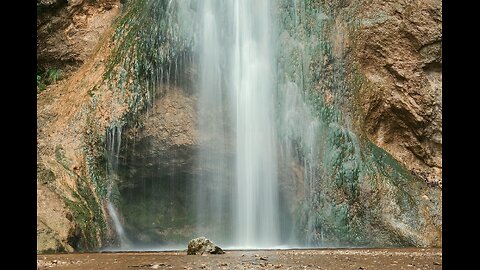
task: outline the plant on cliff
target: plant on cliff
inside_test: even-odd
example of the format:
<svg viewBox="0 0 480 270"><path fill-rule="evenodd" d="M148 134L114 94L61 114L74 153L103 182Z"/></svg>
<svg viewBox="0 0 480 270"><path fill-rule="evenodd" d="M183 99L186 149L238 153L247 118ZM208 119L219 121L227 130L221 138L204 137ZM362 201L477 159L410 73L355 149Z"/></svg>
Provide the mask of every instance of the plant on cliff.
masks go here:
<svg viewBox="0 0 480 270"><path fill-rule="evenodd" d="M37 92L41 92L41 91L45 90L46 86L42 79L42 76L37 74L36 78L37 82Z"/></svg>
<svg viewBox="0 0 480 270"><path fill-rule="evenodd" d="M36 79L37 83L37 92L41 92L41 91L45 90L48 85L55 84L57 81L62 79L62 71L59 69L52 68L47 70L43 72L39 71L37 71Z"/></svg>

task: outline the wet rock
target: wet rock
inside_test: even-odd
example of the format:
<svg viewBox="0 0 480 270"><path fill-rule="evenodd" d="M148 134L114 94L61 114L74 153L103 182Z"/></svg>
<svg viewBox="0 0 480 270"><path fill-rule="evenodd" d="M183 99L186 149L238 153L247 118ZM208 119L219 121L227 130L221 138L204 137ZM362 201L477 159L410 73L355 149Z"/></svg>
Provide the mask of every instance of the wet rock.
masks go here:
<svg viewBox="0 0 480 270"><path fill-rule="evenodd" d="M218 246L208 239L204 237L201 237L193 239L188 243L188 248L187 253L188 255L205 254L203 253L216 254L224 254L225 252Z"/></svg>

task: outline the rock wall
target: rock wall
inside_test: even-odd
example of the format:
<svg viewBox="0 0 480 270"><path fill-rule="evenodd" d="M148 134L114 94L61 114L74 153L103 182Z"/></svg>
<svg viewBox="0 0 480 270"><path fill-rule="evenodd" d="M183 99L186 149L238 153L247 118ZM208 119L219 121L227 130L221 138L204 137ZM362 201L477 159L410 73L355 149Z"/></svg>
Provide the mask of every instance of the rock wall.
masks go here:
<svg viewBox="0 0 480 270"><path fill-rule="evenodd" d="M188 91L188 75L190 71L182 66L189 56L183 52L188 43L174 33L176 8L165 1L140 0L127 2L125 7L118 1L37 1L38 24L37 55L38 60L37 71L43 75L46 70L61 69L65 75L39 89L38 84L44 84L37 78L37 252L89 251L117 244L118 240L106 207L106 201L112 199L110 194L118 191L116 183L112 183L110 163L109 132L128 125L132 130L142 125L141 118L149 107L166 93L160 89L175 88L176 81L182 81L183 91ZM174 95L175 105L186 109L186 104L179 104ZM171 126L168 131L176 130L179 124ZM181 67L182 73L176 68Z"/></svg>
<svg viewBox="0 0 480 270"><path fill-rule="evenodd" d="M441 1L320 0L296 1L279 1L279 62L280 72L279 94L288 97L286 89L306 96L303 122L309 119L316 123L302 128L311 130L319 156L309 155L304 143L290 133L299 156L284 167L282 184L283 196L296 219L295 224L299 237L313 244L394 245L441 246L441 62ZM121 130L122 149L114 155L123 163L115 173L128 181L113 184L114 200L122 190L135 187L134 179L148 179L148 174L156 172L145 167L163 168L164 179L168 179L172 168L181 181L186 174L195 174L192 157L197 145L195 96L191 87L196 75L192 48L194 40L188 30L193 28L193 14L176 15L180 11L196 12L194 1L173 1L131 0L122 5L119 0L81 1L37 0L37 69L42 75L49 70L60 70L65 74L37 94L37 252L93 250L116 243L105 206L112 184L105 169L112 154L106 150L111 130ZM131 224L132 231L145 229L150 234L138 235L138 239L160 237L169 231L153 226L133 229L139 224ZM168 222L189 233L188 220Z"/></svg>
<svg viewBox="0 0 480 270"><path fill-rule="evenodd" d="M293 143L285 149L294 153L294 160L284 159L291 173L283 172L282 186L293 213L298 237L313 245L441 246L441 28L441 1L320 1L279 1L279 60L278 71L280 100L285 100L279 107L280 119L282 136ZM297 100L296 112L286 110L289 100ZM298 193L298 186L308 187Z"/></svg>
<svg viewBox="0 0 480 270"><path fill-rule="evenodd" d="M37 1L37 28L38 32L37 45L37 71L42 72L51 69L58 69L64 72L64 78L53 81L42 91L37 93L37 252L52 252L82 250L91 250L101 245L107 233L106 216L96 184L92 179L92 173L89 165L90 151L96 152L96 157L100 157L103 153L97 142L90 137L91 129L87 115L90 111L91 101L89 90L101 81L104 69L103 58L108 54L106 38L112 33L110 27L115 17L119 15L121 10L119 1Z"/></svg>
<svg viewBox="0 0 480 270"><path fill-rule="evenodd" d="M118 168L118 199L117 204L122 212L125 230L130 240L135 243L152 244L168 244L174 240L186 243L194 234L195 225L193 207L194 203L191 191L193 185L192 180L197 173L196 164L196 158L198 147L197 115L195 107L196 98L178 87L170 87L161 98L157 99L147 113L141 116L139 120L140 125L127 129L122 137L122 146Z"/></svg>
<svg viewBox="0 0 480 270"><path fill-rule="evenodd" d="M442 175L442 18L442 2L437 0L427 1L368 1L358 6L355 14L362 18L352 38L354 59L359 63L361 72L365 75L367 82L360 92L360 102L365 120L364 127L370 139L379 146L385 149L410 170L422 176L428 183L441 185Z"/></svg>
<svg viewBox="0 0 480 270"><path fill-rule="evenodd" d="M102 0L98 1L78 0L65 1L63 0L37 0L37 68L39 72L45 72L49 70L59 70L66 77L85 63L92 55L97 47L100 39L104 36L105 32L111 25L115 17L118 16L121 4L119 0Z"/></svg>

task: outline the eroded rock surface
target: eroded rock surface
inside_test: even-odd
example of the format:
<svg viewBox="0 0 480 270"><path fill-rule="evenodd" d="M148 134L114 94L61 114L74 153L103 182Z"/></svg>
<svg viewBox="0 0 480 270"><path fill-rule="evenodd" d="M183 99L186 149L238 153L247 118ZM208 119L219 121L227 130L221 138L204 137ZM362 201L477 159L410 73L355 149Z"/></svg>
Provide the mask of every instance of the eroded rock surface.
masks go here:
<svg viewBox="0 0 480 270"><path fill-rule="evenodd" d="M438 0L428 0L426 1L397 1L393 2L379 1L369 1L363 5L359 5L356 15L361 18L359 28L355 34L354 51L368 82L361 92L360 101L365 113L365 128L372 141L386 150L409 169L424 174L426 182L441 183L442 175L442 17L442 2Z"/></svg>
<svg viewBox="0 0 480 270"><path fill-rule="evenodd" d="M37 94L37 252L70 252L76 250L91 250L101 245L107 232L105 225L106 214L103 208L99 193L101 186L100 180L92 180L91 157L103 155L103 146L93 132L96 127L88 119L87 115L91 110L91 89L102 80L105 64L103 60L109 53L107 42L112 31L110 27L114 18L120 13L119 1L37 1L38 20L37 25L37 71L52 69L62 70L64 76ZM105 126L111 113L104 111L94 118ZM74 22L76 16L81 18L76 28ZM112 106L111 99L108 105ZM92 153L93 148L97 153Z"/></svg>
<svg viewBox="0 0 480 270"><path fill-rule="evenodd" d="M110 27L113 21L119 14L121 9L120 0L110 0L90 1L80 0L70 1L48 0L37 0L37 68L43 71L47 71L51 69L61 70L64 76L77 69L90 58L95 51L100 40L104 35L105 31Z"/></svg>

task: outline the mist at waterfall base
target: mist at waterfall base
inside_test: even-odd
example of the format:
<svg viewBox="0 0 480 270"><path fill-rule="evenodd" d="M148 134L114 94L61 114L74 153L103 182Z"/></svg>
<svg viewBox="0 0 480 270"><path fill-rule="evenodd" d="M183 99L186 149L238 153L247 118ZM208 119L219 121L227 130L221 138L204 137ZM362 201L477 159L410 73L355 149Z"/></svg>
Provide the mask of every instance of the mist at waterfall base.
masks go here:
<svg viewBox="0 0 480 270"><path fill-rule="evenodd" d="M300 239L295 231L295 217L285 197L289 194L281 190L280 171L291 170L293 160L302 162L304 173L300 192L307 201L314 191L315 165L319 151L315 140L320 124L312 114L296 84L292 82L279 83L276 67L275 32L272 13L273 7L271 1L241 0L230 1L207 0L198 2L198 18L196 56L199 73L196 89L198 93L197 107L198 113L199 147L195 157L195 166L200 172L183 182L186 195L182 198L194 220L194 230L191 234L192 238L204 236L226 249L277 249L311 247L309 239ZM170 250L185 249L187 243L181 241L157 244L131 240L122 223L121 213L108 201L108 210L114 224L114 228L120 241L120 246L108 248L104 250ZM114 128L107 136L111 179L118 179L116 175L121 137L121 128ZM300 141L307 150L300 161L293 140ZM162 185L153 183L151 187Z"/></svg>

